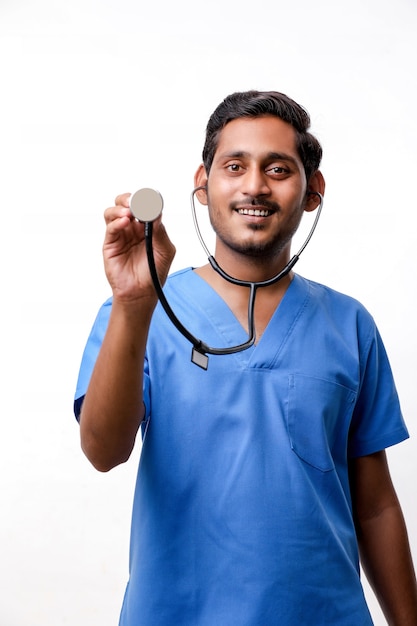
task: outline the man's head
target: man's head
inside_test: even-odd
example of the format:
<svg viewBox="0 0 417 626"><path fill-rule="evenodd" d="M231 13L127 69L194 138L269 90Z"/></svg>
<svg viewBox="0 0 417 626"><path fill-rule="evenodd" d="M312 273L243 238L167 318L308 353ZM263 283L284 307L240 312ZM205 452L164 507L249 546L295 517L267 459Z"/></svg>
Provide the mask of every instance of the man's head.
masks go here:
<svg viewBox="0 0 417 626"><path fill-rule="evenodd" d="M257 117L269 115L275 116L290 124L294 128L297 148L304 167L307 183L312 175L317 171L320 165L322 154L322 149L320 143L308 130L310 126L310 117L306 110L287 96L281 93L273 91L267 92L261 92L252 90L245 92L237 92L230 95L218 106L209 119L206 131L206 139L203 151L203 163L208 176L218 144L220 133L227 124L233 120L244 117Z"/></svg>

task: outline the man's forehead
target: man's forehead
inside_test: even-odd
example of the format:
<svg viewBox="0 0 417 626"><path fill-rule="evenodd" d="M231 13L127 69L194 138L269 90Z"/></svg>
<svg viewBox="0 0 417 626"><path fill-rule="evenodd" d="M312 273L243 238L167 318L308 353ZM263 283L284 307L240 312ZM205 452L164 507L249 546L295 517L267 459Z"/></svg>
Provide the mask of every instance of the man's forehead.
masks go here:
<svg viewBox="0 0 417 626"><path fill-rule="evenodd" d="M295 157L299 157L296 142L296 132L292 125L286 122L277 116L267 115L268 116L250 117L243 117L235 119L229 122L224 126L219 135L216 152L217 156L222 153L236 153L248 154L254 152L261 152L273 154L279 154L286 153Z"/></svg>

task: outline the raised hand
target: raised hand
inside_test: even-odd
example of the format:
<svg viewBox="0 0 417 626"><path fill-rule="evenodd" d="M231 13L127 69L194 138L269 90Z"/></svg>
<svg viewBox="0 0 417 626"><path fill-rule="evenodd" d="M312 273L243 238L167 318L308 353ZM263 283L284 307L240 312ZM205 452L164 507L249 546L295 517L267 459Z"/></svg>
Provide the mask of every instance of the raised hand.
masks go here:
<svg viewBox="0 0 417 626"><path fill-rule="evenodd" d="M103 247L103 253L106 275L113 291L114 298L128 302L150 297L155 298L155 293L149 271L145 245L144 224L137 221L131 214L129 206L129 192L116 197L114 206L107 209L104 214L106 225L106 232ZM156 266L161 283L164 282L175 254L175 248L170 240L162 223L161 216L153 222L153 247Z"/></svg>

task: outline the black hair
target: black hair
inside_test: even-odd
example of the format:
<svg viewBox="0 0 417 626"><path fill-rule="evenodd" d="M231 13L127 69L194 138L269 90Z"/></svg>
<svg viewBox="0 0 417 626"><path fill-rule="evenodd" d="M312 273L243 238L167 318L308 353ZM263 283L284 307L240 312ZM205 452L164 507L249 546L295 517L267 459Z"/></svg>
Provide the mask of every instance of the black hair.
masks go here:
<svg viewBox="0 0 417 626"><path fill-rule="evenodd" d="M244 117L259 117L269 115L275 116L292 125L295 130L297 149L304 167L307 181L319 168L322 156L322 148L319 142L308 130L310 126L310 117L307 111L300 105L284 94L273 91L263 92L252 90L244 92L236 92L226 97L215 110L211 116L207 125L205 144L203 150L203 163L208 176L218 144L221 131L230 121Z"/></svg>

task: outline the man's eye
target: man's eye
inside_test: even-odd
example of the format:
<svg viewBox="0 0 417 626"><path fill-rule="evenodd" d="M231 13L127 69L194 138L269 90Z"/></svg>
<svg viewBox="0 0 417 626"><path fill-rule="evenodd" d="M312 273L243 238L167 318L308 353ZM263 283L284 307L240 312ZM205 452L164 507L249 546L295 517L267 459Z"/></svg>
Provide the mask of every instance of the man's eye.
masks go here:
<svg viewBox="0 0 417 626"><path fill-rule="evenodd" d="M288 169L285 168L281 166L274 166L269 168L265 171L268 173L274 174L276 175L288 173Z"/></svg>
<svg viewBox="0 0 417 626"><path fill-rule="evenodd" d="M239 164L235 163L231 164L230 163L227 167L228 170L232 172L239 172L241 168L241 167Z"/></svg>

